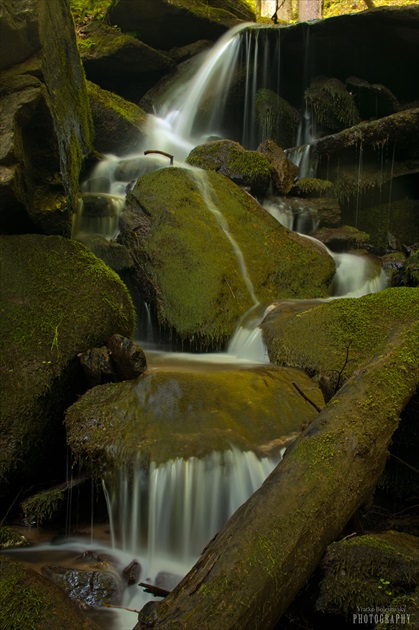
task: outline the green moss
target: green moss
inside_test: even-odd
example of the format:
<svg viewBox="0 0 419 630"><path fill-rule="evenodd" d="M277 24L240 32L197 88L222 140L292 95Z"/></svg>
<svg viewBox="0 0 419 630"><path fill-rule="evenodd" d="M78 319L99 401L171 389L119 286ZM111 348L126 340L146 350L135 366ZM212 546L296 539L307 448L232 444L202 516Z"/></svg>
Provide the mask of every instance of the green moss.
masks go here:
<svg viewBox="0 0 419 630"><path fill-rule="evenodd" d="M135 318L132 302L127 290L118 276L81 244L57 236L23 235L1 238L2 278L0 362L3 373L1 385L1 449L0 468L2 483L13 480L19 474L34 474L40 454L55 448L54 442L61 430L61 414L74 385L66 380L71 378L71 367L78 353L91 347L103 345L114 332L130 337L133 333Z"/></svg>
<svg viewBox="0 0 419 630"><path fill-rule="evenodd" d="M10 527L6 526L0 526L0 549L5 549L23 547L27 546L31 543L23 536L19 534Z"/></svg>
<svg viewBox="0 0 419 630"><path fill-rule="evenodd" d="M97 85L89 81L87 83L89 97L100 102L105 108L110 109L116 113L122 118L128 122L139 127L145 124L147 117L145 112L135 104L124 99L118 95L103 89Z"/></svg>
<svg viewBox="0 0 419 630"><path fill-rule="evenodd" d="M254 195L262 195L266 193L271 182L272 173L270 164L266 156L258 152L245 150L239 143L228 140L220 140L206 143L197 147L191 151L186 161L189 164L196 167L221 173L236 183L242 186L249 187Z"/></svg>
<svg viewBox="0 0 419 630"><path fill-rule="evenodd" d="M64 499L64 494L63 490L54 490L48 490L28 498L21 503L21 507L28 522L35 522L38 524L42 524L49 521L60 508Z"/></svg>
<svg viewBox="0 0 419 630"><path fill-rule="evenodd" d="M100 386L89 391L68 410L66 417L68 439L73 452L92 463L100 470L135 461L140 455L146 462L153 461L159 463L180 457L202 457L215 450L224 451L234 445L242 450L257 451L278 438L299 431L304 423L315 417L317 413L313 406L308 404L292 385L292 381L296 382L309 398L322 406L321 392L302 371L267 368L212 370L195 364L192 368L176 372L154 369L135 381Z"/></svg>
<svg viewBox="0 0 419 630"><path fill-rule="evenodd" d="M300 440L295 449L296 454L305 465L304 476L306 480L315 479L320 483L325 483L327 479L332 479L335 475L335 466L334 459L338 452L336 445L338 441L336 435L332 433L316 435L310 436L310 440Z"/></svg>
<svg viewBox="0 0 419 630"><path fill-rule="evenodd" d="M77 49L73 21L69 11L57 11L46 3L40 5L39 16L40 32L43 43L42 56L42 66L48 93L47 99L52 116L58 143L61 171L65 191L68 196L68 207L69 223L67 236L71 235L71 214L76 211L79 180L83 159L92 151L93 126L84 73Z"/></svg>
<svg viewBox="0 0 419 630"><path fill-rule="evenodd" d="M283 148L295 146L300 119L298 112L286 101L272 91L267 89L262 89L257 91L256 100L256 107L257 123L259 131L259 136L263 139L272 139Z"/></svg>
<svg viewBox="0 0 419 630"><path fill-rule="evenodd" d="M370 207L359 213L359 227L371 234L372 243L377 246L387 248L388 244L388 235L389 233L400 242L410 246L419 241L419 215L417 211L417 201L409 199L404 199L406 200L393 202L379 206Z"/></svg>
<svg viewBox="0 0 419 630"><path fill-rule="evenodd" d="M237 19L235 15L235 0L234 0L229 7L225 2L218 2L218 0L172 0L172 4L181 9L186 9L197 17L202 18L216 22L226 23L230 22L232 27L237 22ZM246 19L252 19L248 9ZM240 4L236 2L236 7L239 8Z"/></svg>
<svg viewBox="0 0 419 630"><path fill-rule="evenodd" d="M419 318L419 302L416 289L408 288L393 288L360 298L335 300L306 309L301 312L281 315L280 309L276 319L273 312L263 325L264 336L267 342L271 360L279 364L291 365L305 368L328 377L335 383L339 372L343 369L342 380L346 379L370 357L377 351L395 326L402 322L409 322ZM346 351L348 347L348 361L345 367Z"/></svg>
<svg viewBox="0 0 419 630"><path fill-rule="evenodd" d="M326 197L332 195L334 186L332 182L325 180L314 178L301 178L296 183L289 194L304 197L313 198Z"/></svg>
<svg viewBox="0 0 419 630"><path fill-rule="evenodd" d="M320 585L320 596L317 602L317 608L331 613L340 614L350 619L359 608L376 607L389 608L397 597L405 596L414 591L419 573L419 549L416 537L401 533L389 531L382 534L372 534L355 537L330 545L322 564L325 576Z"/></svg>
<svg viewBox="0 0 419 630"><path fill-rule="evenodd" d="M240 260L220 223L221 217L211 211L211 207L221 213L231 235L241 250L257 298L260 303L271 302L280 297L313 297L326 294L334 269L333 260L324 251L295 234L290 233L257 204L252 198L224 176L212 171L193 173L185 169L169 168L142 176L128 199L124 220L127 230L120 236L126 245L134 244L137 268L141 273L138 283L154 300L160 322L169 329L174 329L181 337L196 341L204 346L221 346L232 335L238 320L252 305L253 299L243 276ZM310 276L305 272L308 267L311 271Z"/></svg>
<svg viewBox="0 0 419 630"><path fill-rule="evenodd" d="M33 571L26 569L6 556L0 554L0 629L5 630L20 630L24 628L30 630L75 630L98 630L98 626L86 616L75 603L71 602L67 595L47 580Z"/></svg>
<svg viewBox="0 0 419 630"><path fill-rule="evenodd" d="M11 578L0 578L0 617L2 630L20 630L24 628L34 629L39 628L39 624L48 605L47 598L29 586L22 587L19 580L19 574L17 570ZM16 607L16 590L19 594L18 599L20 605Z"/></svg>
<svg viewBox="0 0 419 630"><path fill-rule="evenodd" d="M361 120L351 95L346 89L343 83L337 79L331 78L318 83L306 89L305 94L306 102L309 108L313 113L317 124L324 131L335 133L345 128L354 126Z"/></svg>

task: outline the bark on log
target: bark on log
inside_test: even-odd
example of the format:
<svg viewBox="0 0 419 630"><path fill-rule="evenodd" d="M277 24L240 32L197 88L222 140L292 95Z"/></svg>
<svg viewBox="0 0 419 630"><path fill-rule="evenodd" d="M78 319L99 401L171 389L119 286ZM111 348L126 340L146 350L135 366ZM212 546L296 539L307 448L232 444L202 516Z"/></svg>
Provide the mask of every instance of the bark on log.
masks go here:
<svg viewBox="0 0 419 630"><path fill-rule="evenodd" d="M419 323L414 323L391 332L380 352L353 375L317 418L286 453L284 458L258 491L237 511L215 539L209 544L194 567L163 602L147 604L141 612L135 630L148 628L212 630L216 628L242 630L246 628L267 630L273 627L316 567L329 543L337 537L353 514L374 488L384 468L389 443L398 423L399 415L419 384Z"/></svg>

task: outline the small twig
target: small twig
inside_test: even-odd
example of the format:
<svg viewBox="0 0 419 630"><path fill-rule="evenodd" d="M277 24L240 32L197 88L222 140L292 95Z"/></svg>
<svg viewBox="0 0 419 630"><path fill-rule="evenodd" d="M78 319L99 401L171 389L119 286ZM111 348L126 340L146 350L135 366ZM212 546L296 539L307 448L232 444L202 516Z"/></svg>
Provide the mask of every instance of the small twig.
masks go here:
<svg viewBox="0 0 419 630"><path fill-rule="evenodd" d="M302 397L310 404L320 413L321 412L321 408L308 397L297 384L296 382L292 381L292 384Z"/></svg>
<svg viewBox="0 0 419 630"><path fill-rule="evenodd" d="M0 526L2 526L8 515L12 509L17 500L21 493L23 488L21 488L15 498L12 502L6 513L0 523Z"/></svg>
<svg viewBox="0 0 419 630"><path fill-rule="evenodd" d="M141 611L129 608L122 606L115 605L104 602L101 604L105 607L109 607L112 608L121 609L138 614L141 612Z"/></svg>
<svg viewBox="0 0 419 630"><path fill-rule="evenodd" d="M227 279L225 279L225 281L231 292L234 299L237 300L237 299Z"/></svg>
<svg viewBox="0 0 419 630"><path fill-rule="evenodd" d="M402 464L408 468L419 474L419 470L415 468L406 462L395 455L391 453L390 452L390 457L394 458L395 459Z"/></svg>
<svg viewBox="0 0 419 630"><path fill-rule="evenodd" d="M143 588L145 592L153 595L159 597L165 597L171 592L168 590L164 589L157 586L141 582L141 583L138 584Z"/></svg>
<svg viewBox="0 0 419 630"><path fill-rule="evenodd" d="M359 535L355 532L352 533L339 540L339 542L342 542L350 538Z"/></svg>
<svg viewBox="0 0 419 630"><path fill-rule="evenodd" d="M144 155L147 155L153 153L159 154L169 158L170 160L170 164L173 165L174 156L166 152L158 150L146 150L145 152L144 150Z"/></svg>
<svg viewBox="0 0 419 630"><path fill-rule="evenodd" d="M338 373L337 383L336 384L335 391L336 393L339 389L342 375L345 368L348 363L349 359L349 349L351 345L352 341L351 339L346 345L346 351L345 360L342 366L342 367Z"/></svg>

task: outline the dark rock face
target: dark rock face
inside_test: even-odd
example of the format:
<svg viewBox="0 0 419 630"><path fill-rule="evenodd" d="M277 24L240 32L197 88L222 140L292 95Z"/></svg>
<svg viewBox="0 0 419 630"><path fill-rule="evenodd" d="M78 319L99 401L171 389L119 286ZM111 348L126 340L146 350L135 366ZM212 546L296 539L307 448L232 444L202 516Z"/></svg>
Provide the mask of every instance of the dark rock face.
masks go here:
<svg viewBox="0 0 419 630"><path fill-rule="evenodd" d="M0 198L2 205L0 216L0 227L4 233L40 232L70 236L72 213L76 210L79 178L83 161L91 149L91 117L84 77L76 45L74 27L68 6L63 0L51 4L45 1L23 0L17 3L19 12L16 16L15 4L8 1L2 4L1 28L6 31L6 39L28 37L28 45L22 47L22 53L16 57L7 53L4 63L7 68L2 75L1 105L0 178ZM25 63L14 66L19 60ZM16 48L16 43L9 50Z"/></svg>
<svg viewBox="0 0 419 630"><path fill-rule="evenodd" d="M281 84L284 90L283 97L294 103L304 81L304 54L308 55L310 76L324 75L338 79L344 83L350 76L356 76L369 83L383 85L393 93L401 104L418 99L417 84L412 78L412 64L416 65L418 57L419 25L419 6L413 4L406 7L387 7L334 18L313 23L300 23L291 29L287 28L282 30L281 47L287 53L281 76Z"/></svg>
<svg viewBox="0 0 419 630"><path fill-rule="evenodd" d="M104 153L111 153L115 155L122 155L135 152L139 147L144 136L143 131L146 119L146 114L141 108L117 95L101 88L90 81L87 84L95 134L94 147L97 151Z"/></svg>
<svg viewBox="0 0 419 630"><path fill-rule="evenodd" d="M141 375L147 369L147 361L144 353L137 343L119 334L114 334L109 340L107 345L111 356L111 360L120 379L121 380L128 380L133 379Z"/></svg>
<svg viewBox="0 0 419 630"><path fill-rule="evenodd" d="M100 22L93 22L78 32L78 38L79 48L84 68L88 79L106 89L117 93L133 101L138 101L151 86L158 80L173 69L174 61L168 56L148 46L131 35L122 33L118 30Z"/></svg>
<svg viewBox="0 0 419 630"><path fill-rule="evenodd" d="M215 40L241 20L251 20L255 17L249 10L243 15L244 3L240 3L242 11L239 18L223 9L215 7L220 3L212 2L194 2L193 6L185 0L142 0L141 5L135 0L121 0L112 5L108 12L110 23L119 26L125 32L137 32L142 41L148 45L158 49L168 50L175 47L180 47L201 39ZM234 0L231 6L240 4Z"/></svg>
<svg viewBox="0 0 419 630"><path fill-rule="evenodd" d="M22 62L40 50L41 45L39 37L36 12L36 6L32 0L7 0L0 6L0 39L1 43L0 70L7 68Z"/></svg>

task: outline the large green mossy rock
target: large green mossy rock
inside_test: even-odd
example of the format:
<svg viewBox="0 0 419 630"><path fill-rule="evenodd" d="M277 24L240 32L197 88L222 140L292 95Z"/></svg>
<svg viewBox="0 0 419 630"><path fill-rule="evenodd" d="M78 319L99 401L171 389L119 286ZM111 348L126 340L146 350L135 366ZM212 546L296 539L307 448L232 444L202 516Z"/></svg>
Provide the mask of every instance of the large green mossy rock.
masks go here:
<svg viewBox="0 0 419 630"><path fill-rule="evenodd" d="M109 153L122 156L137 151L144 137L144 131L147 115L141 108L117 95L104 89L89 81L87 85L95 133L94 146L96 150L102 153Z"/></svg>
<svg viewBox="0 0 419 630"><path fill-rule="evenodd" d="M173 331L181 338L205 347L223 347L232 334L240 317L256 302L269 303L278 298L300 298L326 296L334 271L334 261L325 250L310 241L290 232L269 215L252 197L225 177L215 172L174 168L167 168L142 176L127 199L126 208L121 220L120 241L131 249L136 267L135 280L138 291L155 307L160 324L169 331Z"/></svg>
<svg viewBox="0 0 419 630"><path fill-rule="evenodd" d="M4 495L25 483L32 483L65 461L65 438L62 425L63 410L74 400L78 365L77 354L93 347L103 345L115 332L131 337L134 327L134 311L128 291L116 274L97 258L82 244L56 236L23 235L1 237L1 325L0 358L1 363L0 450L0 495Z"/></svg>
<svg viewBox="0 0 419 630"><path fill-rule="evenodd" d="M417 627L417 610L414 599L419 580L419 539L414 536L390 530L382 533L370 534L354 537L331 544L328 548L322 563L324 575L320 585L320 592L316 604L317 610L339 615L352 622L355 615L372 613L373 617L372 621L381 621L386 628L384 615L392 616L393 622L387 620L387 624L395 623L395 614L407 613L410 618L404 617L404 625Z"/></svg>
<svg viewBox="0 0 419 630"><path fill-rule="evenodd" d="M279 303L267 316L261 325L271 361L283 365L290 365L309 370L328 378L335 385L344 381L379 349L380 345L398 324L419 320L419 289L401 287L389 289L360 298L346 298L323 303Z"/></svg>
<svg viewBox="0 0 419 630"><path fill-rule="evenodd" d="M238 185L249 189L255 195L265 195L271 184L272 177L274 172L270 162L265 155L257 151L247 151L239 143L229 140L215 140L195 147L190 153L186 161L190 165L206 170L211 170L226 176Z"/></svg>
<svg viewBox="0 0 419 630"><path fill-rule="evenodd" d="M140 455L146 463L153 461L159 464L178 457L203 457L214 450L223 451L235 447L265 454L283 444L286 437L302 430L302 426L314 418L318 412L296 389L293 382L319 407L325 404L320 390L303 371L269 366L261 366L250 368L213 368L196 364L192 368L179 370L154 368L136 380L98 386L90 390L68 410L66 417L68 441L74 453L83 459L94 463L96 470L102 472L117 465L135 460Z"/></svg>
<svg viewBox="0 0 419 630"><path fill-rule="evenodd" d="M21 564L4 555L0 555L0 628L14 630L26 628L37 630L98 630L99 626L85 614L77 604L71 601L67 595L57 586L31 569L24 568Z"/></svg>

